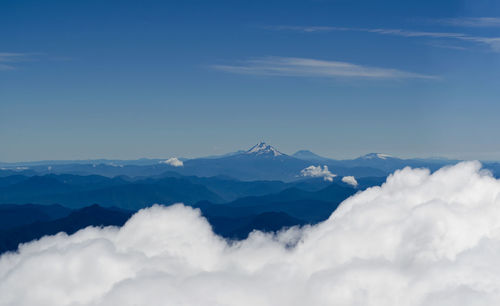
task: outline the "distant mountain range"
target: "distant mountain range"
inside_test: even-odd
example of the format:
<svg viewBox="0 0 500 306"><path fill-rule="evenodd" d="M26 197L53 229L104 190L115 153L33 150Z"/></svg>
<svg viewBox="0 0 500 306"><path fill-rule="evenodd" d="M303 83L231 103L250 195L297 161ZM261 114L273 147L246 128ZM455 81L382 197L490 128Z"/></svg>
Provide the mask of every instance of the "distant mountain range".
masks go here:
<svg viewBox="0 0 500 306"><path fill-rule="evenodd" d="M243 217L249 215L257 215L266 212L282 212L294 218L302 220L308 223L315 223L325 219L332 213L343 200L356 193L358 191L351 187L333 183L327 187L317 191L305 191L298 188L289 188L277 193L260 196L243 197L234 201L223 204L217 204L206 201L199 202L192 206L202 209L204 215L209 217L213 216L226 217Z"/></svg>
<svg viewBox="0 0 500 306"><path fill-rule="evenodd" d="M51 161L5 164L0 165L0 252L17 249L18 244L62 231L72 233L87 226L121 225L137 210L157 203L168 205L181 202L201 210L217 234L229 239L242 239L254 230L276 231L286 227L313 224L329 217L342 201L361 190L382 184L389 173L407 166L428 168L432 171L459 161L443 159L403 159L380 153L371 153L351 160L337 160L324 157L307 150L300 150L292 155L288 155L261 141L251 148L219 156L190 159L144 159L133 161L101 160L75 161ZM497 175L500 171L499 163L484 163L485 167Z"/></svg>
<svg viewBox="0 0 500 306"><path fill-rule="evenodd" d="M49 208L42 205L22 205L10 206L6 208L0 205L0 217L8 209L8 214L11 218L11 223L17 223L17 225L11 225L6 227L0 228L0 254L7 251L12 251L16 250L19 244L41 238L46 235L54 235L60 232L71 234L88 226L107 226L111 225L120 226L124 224L131 216L133 212L121 210L114 208L103 208L97 205L94 205L77 210L71 210L60 207L53 206ZM56 210L65 210L64 214L53 212ZM27 223L26 218L37 221Z"/></svg>
<svg viewBox="0 0 500 306"><path fill-rule="evenodd" d="M223 203L233 201L239 198L250 196L258 196L275 193L292 188L298 188L307 192L317 191L327 187L333 183L348 186L337 179L333 182L326 181L321 178L306 178L287 183L280 181L241 181L219 176L215 177L207 177L185 176L172 172L167 172L162 175L144 178L131 178L122 176L111 178L97 175L49 174L41 176L28 176L16 175L4 177L0 177L0 204L25 204L29 203L46 204L59 204L71 208L77 208L95 204L107 207L115 206L123 209L136 210L156 203L169 204L181 202L190 205L194 204L200 201L209 201L213 203ZM359 178L360 188L380 183L385 178Z"/></svg>
<svg viewBox="0 0 500 306"><path fill-rule="evenodd" d="M252 230L276 231L286 227L316 223L328 217L343 200L360 190L372 186L381 184L385 178L359 178L357 188L343 182L337 177L330 182L320 178L308 178L291 182L273 181L240 181L225 177L207 177L185 176L172 172L167 172L161 175L143 178L116 177L112 178L94 175L53 174L29 176L15 175L0 178L0 253L16 249L18 244L63 231L69 234L88 226L122 225L134 211L158 203L166 205L179 202L199 208L212 226L215 233L229 239L244 239Z"/></svg>
<svg viewBox="0 0 500 306"><path fill-rule="evenodd" d="M2 179L3 188L0 192L3 196L13 186L12 191L24 190L26 194L33 193L48 203L50 199L61 204L23 204L25 195L14 204L0 204L0 253L16 249L18 244L63 231L69 234L88 226L100 226L115 225L120 226L138 209L149 206L157 201L149 201L151 194L144 191L153 189L161 195L167 195L168 200L174 196L168 193L177 188L176 195L181 195L185 189L185 196L194 198L190 191L195 186L206 192L198 195L201 201L195 202L182 201L200 210L211 224L215 233L230 239L244 239L252 230L276 231L285 227L316 223L327 218L343 200L359 190L339 181L329 182L318 179L314 179L291 183L285 183L272 181L250 182L229 181L217 178L209 179L193 177L176 181L171 178L148 179L139 183L123 181L111 182L109 178L101 177L80 177L72 175L48 175L40 177L27 177L24 181L5 186L5 178ZM114 197L111 202L100 202L90 205L83 195L94 194L102 194L106 192L84 193L94 189L94 184L108 186L103 189L120 187L119 192L113 193ZM240 194L253 194L223 203L213 202L210 198L221 199L214 193L210 193L208 186L220 192L229 189L239 189ZM369 186L382 182L372 179L361 183ZM262 195L266 190L281 190ZM204 185L193 184L197 181L207 183ZM145 187L144 189L135 189L137 185ZM172 203L158 201L167 205ZM56 190L63 193L56 195Z"/></svg>
<svg viewBox="0 0 500 306"><path fill-rule="evenodd" d="M157 176L169 171L186 176L211 177L216 176L224 176L235 179L248 181L263 180L277 180L289 182L302 179L300 171L312 165L319 166L327 166L332 173L339 176L370 177L383 177L398 169L408 166L413 167L424 167L435 170L445 165L455 164L458 160L438 159L433 158L425 159L403 159L380 153L370 153L355 159L345 160L339 160L323 157L307 150L301 150L291 155L284 154L274 147L263 142L261 142L247 150L242 150L224 155L190 159L178 159L184 162L182 166L164 163L165 159L113 160L49 161L18 163L0 163L0 176L6 176L19 174L28 176L50 174L100 175L110 177L122 176L137 177ZM484 165L495 173L500 173L500 167L498 163L487 163Z"/></svg>

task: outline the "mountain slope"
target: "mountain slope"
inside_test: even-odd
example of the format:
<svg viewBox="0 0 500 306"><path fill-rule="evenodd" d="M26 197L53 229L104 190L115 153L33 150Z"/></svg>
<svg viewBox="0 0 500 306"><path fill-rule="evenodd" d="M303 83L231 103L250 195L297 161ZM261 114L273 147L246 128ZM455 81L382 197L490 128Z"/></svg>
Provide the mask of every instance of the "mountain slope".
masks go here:
<svg viewBox="0 0 500 306"><path fill-rule="evenodd" d="M310 192L294 188L287 189L275 194L271 194L259 197L255 196L241 198L234 201L222 204L215 204L208 201L197 202L194 207L200 208L204 215L232 218L241 217L260 214L266 212L283 212L295 218L311 223L318 222L327 218L337 207L342 201L357 192L357 189L334 183L325 188L315 192Z"/></svg>
<svg viewBox="0 0 500 306"><path fill-rule="evenodd" d="M300 150L296 152L291 156L302 160L304 160L314 162L327 162L331 159L323 157L312 152L308 150Z"/></svg>
<svg viewBox="0 0 500 306"><path fill-rule="evenodd" d="M30 224L36 222L43 222L53 220L64 217L70 214L71 210L65 207L58 205L40 205L28 204L22 205L10 204L12 205L5 204L0 206L0 230L3 229Z"/></svg>
<svg viewBox="0 0 500 306"><path fill-rule="evenodd" d="M184 161L184 166L181 173L199 176L209 176L224 175L236 178L242 180L279 180L290 181L296 179L301 170L308 166L308 162L287 155L280 152L273 147L264 143L259 143L248 150L244 152L225 157L218 158L204 159L203 158Z"/></svg>
<svg viewBox="0 0 500 306"><path fill-rule="evenodd" d="M128 220L132 213L126 211L109 208L102 208L97 205L93 205L73 212L65 217L54 220L37 222L4 230L0 230L0 253L16 250L19 244L41 238L46 235L53 235L62 232L69 234L73 233L88 226L107 226L112 225L121 226Z"/></svg>
<svg viewBox="0 0 500 306"><path fill-rule="evenodd" d="M257 230L265 232L275 232L288 227L305 225L307 222L293 217L283 212L264 212L260 214L241 217L232 218L216 216L207 216L207 219L212 226L214 233L226 238L233 239L245 239L252 231Z"/></svg>
<svg viewBox="0 0 500 306"><path fill-rule="evenodd" d="M28 177L23 181L0 188L0 204L23 204L27 203L48 204L57 203L72 208L79 208L94 204L99 204L103 206L114 206L126 209L135 210L157 203L168 204L179 202L190 204L203 200L207 200L215 202L221 202L225 200L204 186L182 178L164 178L155 180L129 181L119 178L109 178L98 176L52 175Z"/></svg>

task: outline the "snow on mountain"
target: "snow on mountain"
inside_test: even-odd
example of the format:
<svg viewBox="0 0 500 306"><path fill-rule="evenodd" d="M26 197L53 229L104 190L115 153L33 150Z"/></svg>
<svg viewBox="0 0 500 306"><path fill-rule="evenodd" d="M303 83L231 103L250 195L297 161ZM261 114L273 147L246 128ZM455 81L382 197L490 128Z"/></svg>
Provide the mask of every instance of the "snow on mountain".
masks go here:
<svg viewBox="0 0 500 306"><path fill-rule="evenodd" d="M363 159L382 159L384 160L388 158L394 158L390 155L381 153L370 153L360 157Z"/></svg>
<svg viewBox="0 0 500 306"><path fill-rule="evenodd" d="M273 147L269 145L264 142L260 142L254 146L247 151L246 150L245 154L260 155L265 155L280 156L285 155L277 150Z"/></svg>

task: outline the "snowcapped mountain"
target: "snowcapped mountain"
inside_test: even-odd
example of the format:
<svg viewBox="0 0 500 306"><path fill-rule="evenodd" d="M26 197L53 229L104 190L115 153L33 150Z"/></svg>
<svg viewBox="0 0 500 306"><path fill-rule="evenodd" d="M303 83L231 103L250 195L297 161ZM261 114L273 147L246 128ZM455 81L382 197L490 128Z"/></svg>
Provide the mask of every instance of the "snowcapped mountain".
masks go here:
<svg viewBox="0 0 500 306"><path fill-rule="evenodd" d="M54 173L91 174L103 175L110 177L124 175L132 177L158 175L170 171L174 171L180 175L204 177L219 176L229 177L241 180L273 180L290 181L303 179L301 171L311 166L320 167L327 166L331 173L339 176L370 177L383 177L396 170L407 166L428 168L433 171L447 164L452 164L458 161L435 159L403 159L381 153L370 153L354 159L337 160L320 156L308 150L301 150L291 155L284 154L272 146L264 142L260 142L246 150L241 150L223 155L189 159L182 159L176 164L180 165L182 160L183 167L174 167L168 163L159 163L162 159L152 159L132 161L120 161L100 160L99 164L91 163L95 161L77 161L73 163L65 161L54 161L48 162L8 164L8 169L3 170L0 164L0 177L15 174L29 175ZM496 169L500 169L500 165L493 165ZM15 168L29 166L29 169L21 168Z"/></svg>
<svg viewBox="0 0 500 306"><path fill-rule="evenodd" d="M374 159L380 159L385 160L389 158L395 158L390 155L381 153L371 153L364 155L358 158L367 160Z"/></svg>
<svg viewBox="0 0 500 306"><path fill-rule="evenodd" d="M264 142L260 142L245 152L245 154L260 155L261 155L281 156L286 155L280 152L270 145L269 145Z"/></svg>
<svg viewBox="0 0 500 306"><path fill-rule="evenodd" d="M208 159L206 158L193 159L185 162L183 169L179 169L179 173L200 176L209 176L222 175L244 180L278 180L289 181L294 180L301 170L311 165L309 162L292 157L279 151L274 147L263 142L259 142L248 150L228 156Z"/></svg>

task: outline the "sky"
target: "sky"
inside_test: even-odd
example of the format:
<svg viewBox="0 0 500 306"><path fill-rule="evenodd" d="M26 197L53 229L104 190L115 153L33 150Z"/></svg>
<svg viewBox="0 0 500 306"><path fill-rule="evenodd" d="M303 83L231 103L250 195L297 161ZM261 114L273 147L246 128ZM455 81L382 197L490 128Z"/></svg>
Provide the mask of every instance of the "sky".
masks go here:
<svg viewBox="0 0 500 306"><path fill-rule="evenodd" d="M498 139L500 104L500 5L498 1L375 1L369 0L231 1L27 1L0 1L0 161L7 162L32 160L105 158L128 159L143 157L192 157L224 153L248 148L262 139L288 154L305 148L331 158L349 158L372 152L381 152L403 157L440 156L467 159L500 160L500 143Z"/></svg>

